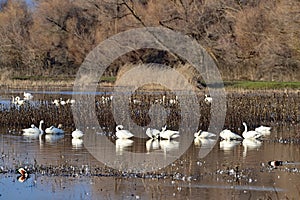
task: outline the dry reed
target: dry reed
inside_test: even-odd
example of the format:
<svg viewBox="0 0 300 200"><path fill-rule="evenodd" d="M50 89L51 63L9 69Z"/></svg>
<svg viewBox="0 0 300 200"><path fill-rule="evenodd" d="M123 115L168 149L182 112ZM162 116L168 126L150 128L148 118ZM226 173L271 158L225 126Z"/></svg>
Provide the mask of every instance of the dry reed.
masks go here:
<svg viewBox="0 0 300 200"><path fill-rule="evenodd" d="M300 93L259 93L250 91L243 93L227 93L227 110L224 127L237 131L242 127L242 122L245 121L251 129L262 124L270 125L275 124L281 124L283 125L296 124L300 122ZM45 126L57 125L61 122L65 127L74 128L74 123L72 110L70 104L58 107L54 105L49 101L42 100L35 104L27 104L19 107L14 105L10 107L1 107L0 114L0 123L5 127L12 129L21 129L29 126L33 123L37 125L42 118L45 122ZM150 118L149 111L152 105L156 104L167 110L166 120L169 127L178 128L181 121L181 110L180 103L172 93L162 93L152 94L142 93L132 95L128 103L130 113L130 117L137 125L144 126L150 123ZM103 96L97 95L95 99L96 110L97 116L100 126L113 132L115 124L112 111L112 101L103 102ZM210 120L210 106L204 102L204 94L198 94L199 106L201 115L199 119L199 129L207 130ZM82 112L82 116L89 116L89 113ZM85 126L94 126L92 123ZM189 101L188 96L184 101ZM165 94L164 103L162 100Z"/></svg>

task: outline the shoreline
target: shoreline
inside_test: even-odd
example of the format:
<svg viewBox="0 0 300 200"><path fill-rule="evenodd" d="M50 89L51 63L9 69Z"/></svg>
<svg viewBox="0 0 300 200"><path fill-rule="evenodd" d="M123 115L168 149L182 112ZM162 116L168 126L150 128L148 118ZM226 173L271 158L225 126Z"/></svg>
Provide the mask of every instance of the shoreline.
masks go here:
<svg viewBox="0 0 300 200"><path fill-rule="evenodd" d="M43 81L37 80L39 81L27 80L16 80L0 81L0 90L45 90L45 89L50 90L73 90L74 82L76 80L63 80L58 81L49 80ZM269 82L253 81L252 84L258 84L262 83L262 86L256 86L253 88L249 87L245 84L240 84L234 85L237 81L224 81L224 85L225 91L230 93L233 92L238 92L240 93L253 91L260 92L286 92L284 93L291 92L300 92L300 82L295 82L293 83L297 83L296 86L292 85L290 87L286 87L287 83L283 82L281 87L275 87L273 88L267 85L274 82ZM114 82L108 81L102 81L98 84L98 88L114 88ZM157 87L153 88L152 86L148 86L143 89L147 91L163 90L163 87ZM199 88L195 87L198 92L207 92L209 88L207 87ZM299 83L299 87L298 84Z"/></svg>

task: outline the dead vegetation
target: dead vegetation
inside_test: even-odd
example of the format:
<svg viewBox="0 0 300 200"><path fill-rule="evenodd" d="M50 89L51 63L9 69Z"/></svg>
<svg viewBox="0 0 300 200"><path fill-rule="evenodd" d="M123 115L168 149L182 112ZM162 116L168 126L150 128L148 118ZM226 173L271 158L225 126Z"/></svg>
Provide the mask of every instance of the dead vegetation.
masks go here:
<svg viewBox="0 0 300 200"><path fill-rule="evenodd" d="M169 0L165 1L153 0L134 1L130 0L115 0L103 1L99 0L83 1L69 1L49 0L41 1L33 0L33 7L28 6L24 0L2 0L0 6L0 66L1 70L13 71L14 76L28 75L43 76L55 76L59 75L74 76L87 54L102 41L111 36L120 32L134 28L150 26L160 26L189 35L200 43L215 60L225 80L243 80L300 81L299 68L300 64L299 15L300 2L296 0L278 1L269 0L265 1L221 1L217 0L209 1ZM113 63L107 71L106 75L116 75L120 66L129 63L140 63L151 62L171 65L181 63L183 61L176 61L164 52L155 52L151 50L135 51ZM5 75L9 78L13 74L9 73Z"/></svg>
<svg viewBox="0 0 300 200"><path fill-rule="evenodd" d="M227 94L227 109L224 127L239 133L243 121L247 122L250 129L262 125L288 125L290 126L299 124L300 120L300 112L299 108L300 92L268 92L247 91L239 93L233 92ZM46 96L36 104L25 104L20 107L12 105L11 108L0 104L0 123L5 127L18 130L29 126L33 123L37 124L42 118L45 122L45 126L57 125L61 123L67 128L71 129L74 128L74 122L72 109L72 105L60 106L58 107L51 103L56 96L51 95L51 99ZM125 115L141 126L146 126L151 122L151 118L155 117L157 111L163 109L167 111L166 120L167 126L177 128L181 122L182 106L187 105L187 102L192 100L189 95L183 97L184 104L180 102L181 98L177 98L171 91L149 93L140 91L131 95L128 101L128 115ZM115 128L115 124L113 112L114 109L110 96L105 94L95 96L95 105L96 113L100 126L108 132L114 132ZM210 122L211 108L204 100L204 94L198 93L199 108L201 115L199 118L199 129L207 130ZM92 117L88 110L80 110L81 121L87 117ZM121 113L127 112L124 107L120 107L117 111ZM85 124L85 127L94 127L96 124ZM81 102L77 102L74 106L79 106ZM195 108L192 107L187 109L191 111ZM188 116L192 119L198 116ZM160 118L155 120L161 121L163 119ZM87 119L86 122L91 122Z"/></svg>

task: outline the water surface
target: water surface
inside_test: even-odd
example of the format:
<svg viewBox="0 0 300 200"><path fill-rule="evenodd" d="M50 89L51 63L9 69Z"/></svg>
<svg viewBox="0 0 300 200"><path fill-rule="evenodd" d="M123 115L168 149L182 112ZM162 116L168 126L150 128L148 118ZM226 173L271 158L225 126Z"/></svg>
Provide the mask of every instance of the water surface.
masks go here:
<svg viewBox="0 0 300 200"><path fill-rule="evenodd" d="M228 142L204 140L200 141L191 141L189 148L177 159L169 165L154 172L143 174L137 174L111 169L96 159L86 147L83 140L72 140L71 133L75 128L72 124L66 127L64 137L57 138L53 137L43 140L26 138L20 134L21 127L2 124L0 138L0 150L1 154L0 165L0 199L13 199L17 198L28 199L37 198L54 199L271 199L298 199L300 192L299 184L300 178L299 123L295 122L276 123L264 119L265 125L272 125L271 135L258 141ZM106 156L116 156L121 160L126 152L149 153L144 156L154 154L158 155L163 159L167 159L181 147L180 139L176 139L171 142L151 142L146 138L134 138L130 141L120 143L114 136L114 127L107 119L107 126L103 121L102 133L95 127L84 127L98 138L107 138L116 147L112 149L104 149ZM51 102L54 99L59 98L68 99L73 94L69 91L58 92L32 91L35 96L34 102L38 105L40 100ZM11 108L10 99L12 95L22 95L22 91L11 91L1 94L1 103ZM293 162L291 164L273 168L267 165L270 160L280 160ZM25 167L29 173L29 178L22 182L16 170L20 167ZM114 93L103 92L95 94L101 97L101 95L109 96ZM239 134L243 131L241 126L233 126ZM212 146L212 150L203 158L204 152ZM53 119L66 119L66 117L53 116ZM16 125L24 126L21 122Z"/></svg>

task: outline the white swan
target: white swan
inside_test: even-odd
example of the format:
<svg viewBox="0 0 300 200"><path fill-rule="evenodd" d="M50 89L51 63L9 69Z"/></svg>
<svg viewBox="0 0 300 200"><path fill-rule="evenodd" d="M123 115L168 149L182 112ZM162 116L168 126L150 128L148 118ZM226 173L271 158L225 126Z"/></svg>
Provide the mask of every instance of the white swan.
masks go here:
<svg viewBox="0 0 300 200"><path fill-rule="evenodd" d="M11 103L17 105L17 100L16 102L14 96L12 96L12 100Z"/></svg>
<svg viewBox="0 0 300 200"><path fill-rule="evenodd" d="M24 99L29 100L31 100L33 97L34 96L30 93L24 92Z"/></svg>
<svg viewBox="0 0 300 200"><path fill-rule="evenodd" d="M64 106L65 105L67 104L66 101L64 101L61 97L60 99L60 105Z"/></svg>
<svg viewBox="0 0 300 200"><path fill-rule="evenodd" d="M32 123L30 128L22 129L23 133L24 131L23 136L38 136L40 134L40 130L33 124Z"/></svg>
<svg viewBox="0 0 300 200"><path fill-rule="evenodd" d="M245 129L243 133L242 134L242 135L245 139L250 138L254 138L256 139L262 136L262 134L258 132L254 131L249 131L247 130L247 126L245 122L243 122L243 125Z"/></svg>
<svg viewBox="0 0 300 200"><path fill-rule="evenodd" d="M158 139L160 134L160 131L156 129L151 128L147 128L146 133L146 135L152 139Z"/></svg>
<svg viewBox="0 0 300 200"><path fill-rule="evenodd" d="M56 99L51 103L53 104L57 106L57 107L60 106L59 100L57 99Z"/></svg>
<svg viewBox="0 0 300 200"><path fill-rule="evenodd" d="M112 101L113 97L114 96L102 96L101 99L101 103L104 104L108 104ZM130 101L130 98L129 99Z"/></svg>
<svg viewBox="0 0 300 200"><path fill-rule="evenodd" d="M19 96L15 97L15 99L12 95L12 103L16 105L20 105L20 106L24 104L25 102L25 100L21 100Z"/></svg>
<svg viewBox="0 0 300 200"><path fill-rule="evenodd" d="M71 105L75 104L75 100L73 99L69 99L65 102L68 104L72 104Z"/></svg>
<svg viewBox="0 0 300 200"><path fill-rule="evenodd" d="M31 128L27 128L22 130L24 132L23 135L23 136L27 136L31 137L36 138L41 134L42 134L43 130L42 129L42 125L44 122L42 119L39 124L39 128L38 128L33 124L32 123Z"/></svg>
<svg viewBox="0 0 300 200"><path fill-rule="evenodd" d="M163 128L162 126L162 131L160 133L160 138L164 139L168 139L168 140L176 138L180 136L179 133L179 131L167 130L166 131L166 126L164 126Z"/></svg>
<svg viewBox="0 0 300 200"><path fill-rule="evenodd" d="M215 137L217 136L213 133L205 131L200 130L194 134L194 137L197 138L210 138Z"/></svg>
<svg viewBox="0 0 300 200"><path fill-rule="evenodd" d="M45 133L47 129L48 129L48 134L46 133L45 134L43 130L39 136L40 145L44 145L42 144L46 141L52 143L56 142L61 139L64 138L64 134L55 134L54 135L53 130L58 129L53 126L48 128L45 130ZM53 132L49 133L49 130ZM51 128L53 127L56 129Z"/></svg>
<svg viewBox="0 0 300 200"><path fill-rule="evenodd" d="M45 131L47 134L51 134L56 135L64 134L64 132L61 128L62 126L60 123L57 128L55 126L51 126L51 127L45 129Z"/></svg>
<svg viewBox="0 0 300 200"><path fill-rule="evenodd" d="M123 128L123 125L118 125L116 128L116 137L120 139L128 139L134 136L131 132L127 130L123 130L124 126Z"/></svg>
<svg viewBox="0 0 300 200"><path fill-rule="evenodd" d="M209 97L209 96L205 94L205 98L204 101L208 104L212 103L212 97Z"/></svg>
<svg viewBox="0 0 300 200"><path fill-rule="evenodd" d="M84 134L83 133L82 131L76 128L76 130L72 132L72 137L74 138L78 138L76 139L82 138Z"/></svg>
<svg viewBox="0 0 300 200"><path fill-rule="evenodd" d="M224 130L220 132L220 137L224 139L225 140L242 140L243 138L239 135L235 133L234 133L231 131L227 129Z"/></svg>
<svg viewBox="0 0 300 200"><path fill-rule="evenodd" d="M24 98L22 101L18 95L16 98L15 98L17 102L19 105L23 105L25 102Z"/></svg>
<svg viewBox="0 0 300 200"><path fill-rule="evenodd" d="M255 131L259 132L264 136L270 135L271 131L271 127L264 126L260 125L262 126L255 128Z"/></svg>
<svg viewBox="0 0 300 200"><path fill-rule="evenodd" d="M169 101L170 105L177 104L178 100L178 96L176 94L175 99L170 99Z"/></svg>

